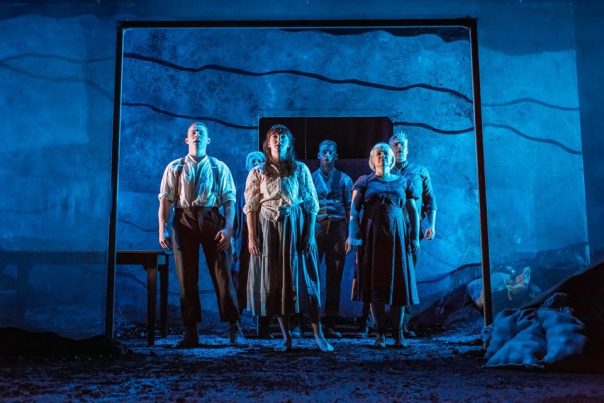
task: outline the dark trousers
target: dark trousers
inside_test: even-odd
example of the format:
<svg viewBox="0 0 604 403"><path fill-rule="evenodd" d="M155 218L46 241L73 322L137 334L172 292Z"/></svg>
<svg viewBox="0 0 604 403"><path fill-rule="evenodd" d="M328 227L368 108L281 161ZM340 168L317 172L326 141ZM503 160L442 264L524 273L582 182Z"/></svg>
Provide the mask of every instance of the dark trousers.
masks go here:
<svg viewBox="0 0 604 403"><path fill-rule="evenodd" d="M347 222L345 219L334 221L327 219L316 223L316 237L320 263L325 257L326 269L326 273L325 277L326 285L326 294L325 313L327 317L337 317L339 313L340 297L341 285L345 260L345 243L347 236Z"/></svg>
<svg viewBox="0 0 604 403"><path fill-rule="evenodd" d="M248 246L248 230L245 222L243 222L243 227L241 230L241 243L239 252L238 250L239 270L237 273L237 299L240 312L243 312L247 305L247 291L250 257Z"/></svg>
<svg viewBox="0 0 604 403"><path fill-rule="evenodd" d="M173 225L173 250L180 291L181 312L185 326L192 326L201 321L201 307L198 284L199 274L199 245L201 244L217 298L218 305L221 321L230 322L238 320L240 316L234 287L231 275L229 250L218 251L215 239L216 233L224 227L224 217L219 213L217 208L201 208L193 207L186 209L176 209Z"/></svg>

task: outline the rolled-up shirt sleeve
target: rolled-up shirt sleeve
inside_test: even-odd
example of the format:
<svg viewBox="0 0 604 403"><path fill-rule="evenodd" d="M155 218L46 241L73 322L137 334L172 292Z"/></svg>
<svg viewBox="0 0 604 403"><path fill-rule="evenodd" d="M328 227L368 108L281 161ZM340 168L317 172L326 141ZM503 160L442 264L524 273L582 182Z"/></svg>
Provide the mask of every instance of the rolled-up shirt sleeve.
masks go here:
<svg viewBox="0 0 604 403"><path fill-rule="evenodd" d="M299 162L300 169L299 170L299 183L302 201L302 207L307 213L312 214L317 214L320 208L317 194L315 186L310 171L306 165Z"/></svg>
<svg viewBox="0 0 604 403"><path fill-rule="evenodd" d="M175 202L176 177L175 171L171 162L165 169L162 178L160 186L160 190L158 196L158 200L166 199L171 202Z"/></svg>
<svg viewBox="0 0 604 403"><path fill-rule="evenodd" d="M247 214L251 212L255 212L259 211L261 195L260 188L260 172L259 167L254 167L249 173L246 182L244 194L245 202L243 209L244 214L248 215Z"/></svg>
<svg viewBox="0 0 604 403"><path fill-rule="evenodd" d="M221 165L220 186L220 200L223 205L230 201L234 203L236 202L236 187L230 170L226 164L222 163Z"/></svg>

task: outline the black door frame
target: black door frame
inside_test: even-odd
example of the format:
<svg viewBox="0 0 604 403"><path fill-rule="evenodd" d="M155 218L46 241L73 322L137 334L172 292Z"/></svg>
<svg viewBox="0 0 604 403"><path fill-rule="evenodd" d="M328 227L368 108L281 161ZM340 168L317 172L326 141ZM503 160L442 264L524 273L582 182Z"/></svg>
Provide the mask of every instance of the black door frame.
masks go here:
<svg viewBox="0 0 604 403"><path fill-rule="evenodd" d="M118 23L116 39L114 98L111 181L111 205L109 221L107 286L105 326L105 336L113 338L114 332L114 310L115 288L117 206L119 148L121 117L122 64L123 52L123 41L125 30L133 28L287 28L291 29L326 28L341 28L348 27L373 29L371 28L446 27L466 27L470 33L474 121L479 201L482 280L484 295L484 324L489 325L493 320L490 272L490 258L488 236L486 192L485 188L484 151L481 102L478 48L477 21L473 18L463 18L461 19L410 19L388 20L320 20L298 21L292 20L268 21L126 21Z"/></svg>

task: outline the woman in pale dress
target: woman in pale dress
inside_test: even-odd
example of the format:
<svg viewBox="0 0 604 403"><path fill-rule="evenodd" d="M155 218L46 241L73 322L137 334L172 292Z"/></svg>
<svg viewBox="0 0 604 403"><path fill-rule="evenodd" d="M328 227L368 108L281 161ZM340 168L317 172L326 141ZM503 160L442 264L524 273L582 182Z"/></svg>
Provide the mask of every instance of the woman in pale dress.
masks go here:
<svg viewBox="0 0 604 403"><path fill-rule="evenodd" d="M285 126L275 125L267 132L263 147L267 162L251 169L246 182L244 211L247 217L249 251L251 256L248 278L248 292L247 307L257 316L277 315L284 340L277 350L286 351L292 349L292 338L289 328L289 315L306 311L309 315L316 343L322 351L331 352L334 348L324 337L320 322L320 291L317 260L317 247L315 239L315 221L319 206L316 192L309 169L303 163L296 161L293 149L293 136Z"/></svg>

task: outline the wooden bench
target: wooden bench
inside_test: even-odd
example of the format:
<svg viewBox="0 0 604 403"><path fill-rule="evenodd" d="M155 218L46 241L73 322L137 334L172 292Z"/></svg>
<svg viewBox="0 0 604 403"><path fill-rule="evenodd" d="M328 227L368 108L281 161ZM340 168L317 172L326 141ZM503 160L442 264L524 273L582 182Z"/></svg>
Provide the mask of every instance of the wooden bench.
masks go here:
<svg viewBox="0 0 604 403"><path fill-rule="evenodd" d="M116 265L142 265L147 275L147 330L148 334L147 339L148 345L155 345L155 339L156 307L157 287L157 274L159 271L160 283L160 334L162 338L167 336L168 287L169 257L172 253L165 251L150 251L122 250L116 252Z"/></svg>

